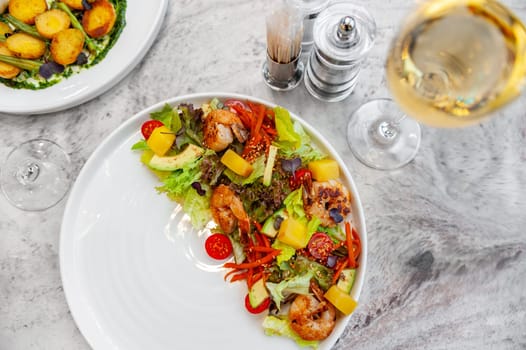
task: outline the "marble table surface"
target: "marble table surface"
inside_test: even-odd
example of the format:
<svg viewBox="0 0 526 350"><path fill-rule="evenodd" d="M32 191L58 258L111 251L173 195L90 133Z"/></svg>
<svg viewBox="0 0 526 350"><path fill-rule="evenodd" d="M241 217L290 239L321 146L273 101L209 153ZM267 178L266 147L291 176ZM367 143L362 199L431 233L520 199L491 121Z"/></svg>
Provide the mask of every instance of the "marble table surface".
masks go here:
<svg viewBox="0 0 526 350"><path fill-rule="evenodd" d="M481 124L461 129L437 129L424 126L421 148L413 162L397 171L378 171L362 165L351 153L345 139L345 126L353 110L369 99L389 96L383 71L386 50L398 24L413 2L404 0L379 0L357 1L368 8L376 20L378 28L376 44L362 71L358 85L351 96L339 103L322 103L310 96L303 85L290 92L274 93L263 82L260 70L265 54L264 22L262 12L264 1L240 0L171 0L159 37L141 63L124 79L104 95L66 111L38 116L1 115L0 159L4 159L10 150L21 141L40 136L54 140L68 152L73 162L73 176L77 175L98 144L123 122L146 107L169 97L196 92L223 91L252 95L284 105L312 124L332 143L350 169L364 205L369 238L368 267L360 304L334 349L526 349L526 94ZM59 235L65 201L44 212L26 212L15 209L0 195L0 349L89 349L88 345L75 325L65 300L59 269ZM526 1L506 0L506 4L526 20Z"/></svg>

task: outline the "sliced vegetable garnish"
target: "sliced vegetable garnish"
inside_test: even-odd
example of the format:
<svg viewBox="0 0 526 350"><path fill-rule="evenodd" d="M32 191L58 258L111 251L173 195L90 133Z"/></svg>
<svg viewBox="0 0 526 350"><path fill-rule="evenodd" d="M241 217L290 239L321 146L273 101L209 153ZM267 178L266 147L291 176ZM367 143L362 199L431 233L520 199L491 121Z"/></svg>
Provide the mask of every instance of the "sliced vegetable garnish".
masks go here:
<svg viewBox="0 0 526 350"><path fill-rule="evenodd" d="M205 242L205 249L208 255L212 258L218 260L223 260L229 257L232 253L233 248L229 238L225 235L220 233L216 233L208 237Z"/></svg>
<svg viewBox="0 0 526 350"><path fill-rule="evenodd" d="M245 306L248 311L253 314L257 314L261 313L269 308L270 303L271 299L270 298L266 298L261 304L256 307L252 307L250 303L249 294L247 294L245 298Z"/></svg>

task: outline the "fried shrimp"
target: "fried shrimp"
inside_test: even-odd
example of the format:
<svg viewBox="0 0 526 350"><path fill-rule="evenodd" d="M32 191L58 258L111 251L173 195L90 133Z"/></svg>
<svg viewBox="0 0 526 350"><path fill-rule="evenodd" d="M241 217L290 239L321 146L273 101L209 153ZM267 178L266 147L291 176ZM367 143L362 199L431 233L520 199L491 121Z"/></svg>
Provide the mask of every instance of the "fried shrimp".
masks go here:
<svg viewBox="0 0 526 350"><path fill-rule="evenodd" d="M291 327L303 340L322 340L328 337L331 333L335 326L336 316L336 311L332 304L325 300L320 301L311 295L298 295L292 303L288 315Z"/></svg>
<svg viewBox="0 0 526 350"><path fill-rule="evenodd" d="M339 182L335 180L330 180L326 182L313 182L310 191L305 190L303 194L304 200L304 209L309 218L315 216L319 218L323 226L332 227L341 222L351 211L351 196L348 190Z"/></svg>
<svg viewBox="0 0 526 350"><path fill-rule="evenodd" d="M203 130L205 146L217 152L226 149L234 140L234 135L239 142L245 142L248 137L248 132L237 115L231 111L225 110L213 110L205 117Z"/></svg>
<svg viewBox="0 0 526 350"><path fill-rule="evenodd" d="M250 228L250 220L244 209L242 202L228 186L224 185L220 185L215 188L212 194L210 202L210 206L212 214L214 220L226 234L233 232L237 226L244 232L248 232Z"/></svg>

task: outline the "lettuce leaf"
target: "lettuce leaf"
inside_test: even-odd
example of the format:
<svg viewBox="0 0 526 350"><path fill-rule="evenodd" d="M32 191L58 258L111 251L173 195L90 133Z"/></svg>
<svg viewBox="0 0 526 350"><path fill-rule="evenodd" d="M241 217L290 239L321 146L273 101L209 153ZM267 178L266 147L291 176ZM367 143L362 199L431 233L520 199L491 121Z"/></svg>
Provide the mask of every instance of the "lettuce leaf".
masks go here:
<svg viewBox="0 0 526 350"><path fill-rule="evenodd" d="M289 194L284 200L284 204L286 208L288 214L297 219L305 218L305 213L303 207L302 187L300 187Z"/></svg>
<svg viewBox="0 0 526 350"><path fill-rule="evenodd" d="M280 254L276 257L276 261L278 266L281 266L281 263L290 260L294 255L296 251L295 248L292 247L276 239L272 244L272 248L278 249L281 250Z"/></svg>
<svg viewBox="0 0 526 350"><path fill-rule="evenodd" d="M293 267L294 271L297 275L301 276L306 273L310 273L324 291L328 290L332 283L332 278L334 274L334 270L331 269L306 257L299 255L295 260Z"/></svg>
<svg viewBox="0 0 526 350"><path fill-rule="evenodd" d="M287 109L286 109L277 105L274 109L276 130L278 134L278 142L280 147L293 150L299 148L301 145L301 137L294 129L294 125Z"/></svg>
<svg viewBox="0 0 526 350"><path fill-rule="evenodd" d="M286 317L280 318L273 316L266 316L264 320L262 325L264 329L266 335L273 336L275 335L280 336L284 336L293 339L299 346L304 347L310 347L313 349L318 349L319 341L309 341L302 339L299 335L294 332L290 326L290 322Z"/></svg>
<svg viewBox="0 0 526 350"><path fill-rule="evenodd" d="M171 129L172 123L172 119L176 114L173 109L169 104L165 104L161 110L154 112L153 111L150 115L151 119L160 121L167 127Z"/></svg>
<svg viewBox="0 0 526 350"><path fill-rule="evenodd" d="M183 204L183 209L190 217L192 225L195 229L200 229L204 228L209 221L212 220L212 217L209 204L210 202L211 192L207 185L202 185L202 188L205 189L206 193L204 196L199 195L194 188L190 188L186 193L184 197Z"/></svg>
<svg viewBox="0 0 526 350"><path fill-rule="evenodd" d="M150 149L146 142L146 140L141 140L132 145L131 149L134 150L146 150Z"/></svg>
<svg viewBox="0 0 526 350"><path fill-rule="evenodd" d="M321 222L321 221L318 217L314 216L312 216L311 220L308 221L307 226L307 241L309 241L313 234L318 231L318 227L320 226Z"/></svg>
<svg viewBox="0 0 526 350"><path fill-rule="evenodd" d="M193 182L199 182L201 175L200 164L202 160L202 157L193 162L186 164L182 168L172 172L169 176L163 179L163 185L156 188L159 193L167 193L169 196L177 201L183 201L188 191L193 188L191 186Z"/></svg>
<svg viewBox="0 0 526 350"><path fill-rule="evenodd" d="M295 152L295 156L300 157L303 164L307 164L312 161L322 159L326 157L326 154L320 150L313 144L309 135L305 131L299 122L295 122L294 127L295 131L300 135L301 141L301 145Z"/></svg>
<svg viewBox="0 0 526 350"><path fill-rule="evenodd" d="M260 178L262 178L264 174L266 161L266 157L263 155L259 157L252 163L253 169L252 173L247 177L243 177L235 173L228 168L224 170L224 173L232 182L242 186L253 183Z"/></svg>
<svg viewBox="0 0 526 350"><path fill-rule="evenodd" d="M326 157L326 154L319 149L313 144L309 135L305 131L302 126L299 122L294 122L292 127L295 134L299 136L300 141L299 146L295 147L291 147L290 142L285 142L279 141L275 142L279 149L279 153L282 158L291 159L300 157L302 164L307 164L312 161L322 159Z"/></svg>
<svg viewBox="0 0 526 350"><path fill-rule="evenodd" d="M310 281L313 277L313 271L306 271L304 274L296 276L286 280L284 280L279 283L267 282L266 286L270 293L272 298L276 305L279 311L281 302L288 296L293 293L298 294L302 294L306 295L310 293L309 292Z"/></svg>
<svg viewBox="0 0 526 350"><path fill-rule="evenodd" d="M241 239L242 234L241 234L240 230L233 230L235 231L227 235L231 242L233 247L233 251L234 259L237 264L239 264L243 263L246 258L245 250L245 246L241 242L242 237Z"/></svg>

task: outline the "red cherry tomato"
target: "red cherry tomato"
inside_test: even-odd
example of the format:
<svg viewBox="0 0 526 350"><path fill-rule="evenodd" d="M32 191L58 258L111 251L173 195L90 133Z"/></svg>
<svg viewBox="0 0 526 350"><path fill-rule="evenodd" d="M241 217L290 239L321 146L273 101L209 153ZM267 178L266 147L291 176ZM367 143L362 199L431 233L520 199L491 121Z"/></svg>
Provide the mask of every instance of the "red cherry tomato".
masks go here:
<svg viewBox="0 0 526 350"><path fill-rule="evenodd" d="M231 255L233 248L230 239L224 234L217 233L208 237L205 242L205 249L208 255L214 259L221 260L225 259Z"/></svg>
<svg viewBox="0 0 526 350"><path fill-rule="evenodd" d="M233 108L231 107L236 106L246 110L250 110L249 109L245 103L239 100L235 99L226 99L223 104L228 107Z"/></svg>
<svg viewBox="0 0 526 350"><path fill-rule="evenodd" d="M251 306L249 298L249 297L248 293L245 298L245 306L247 310L251 313L256 314L258 314L268 309L268 308L270 304L270 297L264 300L261 304L256 307L255 308Z"/></svg>
<svg viewBox="0 0 526 350"><path fill-rule="evenodd" d="M309 170L305 168L300 168L295 171L293 176L291 176L289 180L289 184L292 190L298 189L301 185L305 185L308 189L309 188L312 182L312 172Z"/></svg>
<svg viewBox="0 0 526 350"><path fill-rule="evenodd" d="M307 247L310 254L316 259L324 261L328 258L331 252L333 251L334 247L332 240L327 234L321 232L317 232L310 239Z"/></svg>
<svg viewBox="0 0 526 350"><path fill-rule="evenodd" d="M157 120L149 120L145 122L144 122L141 127L141 132L145 140L149 140L148 139L151 135L154 129L164 125L161 121Z"/></svg>

